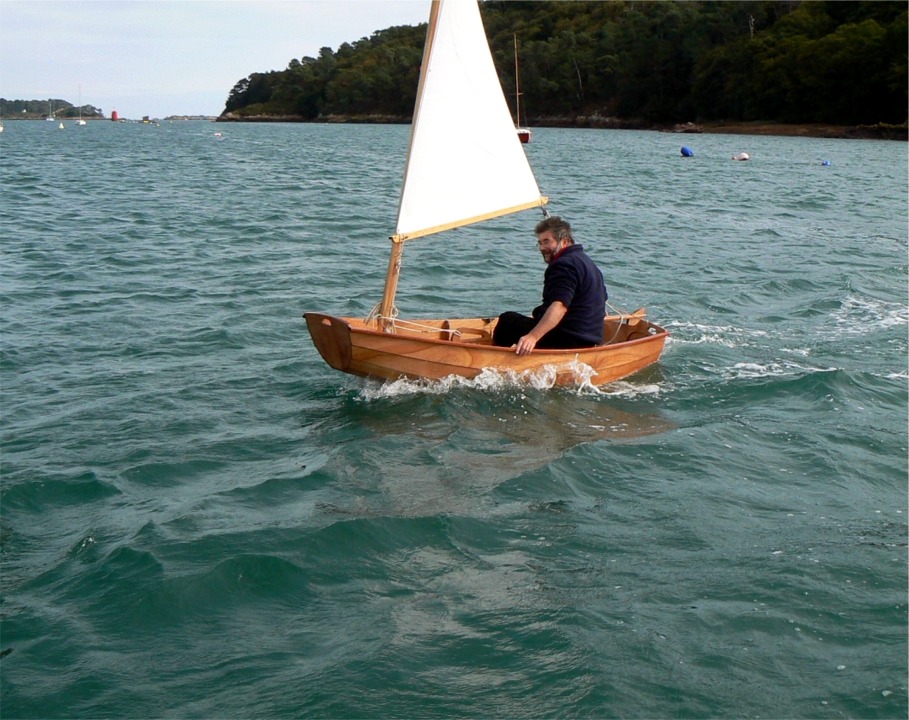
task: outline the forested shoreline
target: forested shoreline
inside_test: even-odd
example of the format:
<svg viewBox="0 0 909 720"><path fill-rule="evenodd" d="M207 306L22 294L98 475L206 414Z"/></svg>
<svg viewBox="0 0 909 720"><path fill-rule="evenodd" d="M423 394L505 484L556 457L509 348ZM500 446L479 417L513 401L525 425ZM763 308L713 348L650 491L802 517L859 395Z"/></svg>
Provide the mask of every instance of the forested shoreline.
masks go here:
<svg viewBox="0 0 909 720"><path fill-rule="evenodd" d="M907 3L899 1L863 2L811 0L715 1L608 0L601 2L548 2L488 0L480 8L504 91L514 109L514 43L517 38L520 62L521 122L537 126L672 128L687 122L687 129L762 127L768 124L828 126L831 136L906 136L907 109ZM409 122L414 104L426 24L388 28L334 50L324 46L318 56L291 60L286 70L253 73L235 84L219 120Z"/></svg>
<svg viewBox="0 0 909 720"><path fill-rule="evenodd" d="M79 117L86 120L91 119L102 119L104 116L101 109L88 105L77 106L68 101L62 99L32 100L9 100L5 98L0 98L0 118L28 120L41 119L71 119Z"/></svg>

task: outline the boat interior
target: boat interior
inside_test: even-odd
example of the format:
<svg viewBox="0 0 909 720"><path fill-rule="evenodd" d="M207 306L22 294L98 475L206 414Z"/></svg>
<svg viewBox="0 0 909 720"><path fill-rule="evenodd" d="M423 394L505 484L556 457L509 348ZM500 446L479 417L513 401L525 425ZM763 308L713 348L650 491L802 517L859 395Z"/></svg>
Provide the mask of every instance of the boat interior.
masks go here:
<svg viewBox="0 0 909 720"><path fill-rule="evenodd" d="M410 335L422 338L481 345L492 345L492 336L498 318L462 318L460 319L422 319L413 321L398 319L394 321L394 333L400 336ZM663 329L649 322L640 310L630 314L612 315L604 317L604 345L612 345L645 338L665 331ZM366 329L375 330L375 325L353 322Z"/></svg>

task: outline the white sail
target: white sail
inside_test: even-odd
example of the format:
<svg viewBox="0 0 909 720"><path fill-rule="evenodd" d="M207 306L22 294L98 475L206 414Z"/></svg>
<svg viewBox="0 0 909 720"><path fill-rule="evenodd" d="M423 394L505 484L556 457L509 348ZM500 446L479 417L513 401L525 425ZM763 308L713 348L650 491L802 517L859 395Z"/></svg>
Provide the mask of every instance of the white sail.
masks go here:
<svg viewBox="0 0 909 720"><path fill-rule="evenodd" d="M424 55L407 164L398 215L395 239L404 240L545 204L516 132L514 123L495 70L476 0L434 0Z"/></svg>

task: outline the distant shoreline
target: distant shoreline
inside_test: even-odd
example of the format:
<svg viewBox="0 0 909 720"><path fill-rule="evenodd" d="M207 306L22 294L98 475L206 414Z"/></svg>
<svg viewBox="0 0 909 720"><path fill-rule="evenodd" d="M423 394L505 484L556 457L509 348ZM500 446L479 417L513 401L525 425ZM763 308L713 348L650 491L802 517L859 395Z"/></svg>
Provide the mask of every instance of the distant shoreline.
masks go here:
<svg viewBox="0 0 909 720"><path fill-rule="evenodd" d="M591 116L541 118L532 119L527 125L532 128L632 129L682 134L714 133L719 134L766 135L819 138L909 140L909 128L905 122L901 125L880 124L859 126L813 123L792 124L767 122L703 123L682 123L671 125L657 125L595 115ZM314 120L292 115L277 115L239 116L232 113L226 113L217 118L216 122L242 122L358 124L410 124L410 118L382 115L342 116L337 115L323 116Z"/></svg>
<svg viewBox="0 0 909 720"><path fill-rule="evenodd" d="M217 120L218 116L198 115L175 115L162 118L156 118L144 117L141 119L121 118L113 119L108 117L96 116L83 116L82 118L66 116L62 116L51 118L53 121L68 122L76 121L80 119L89 122L113 122L140 123L144 121L168 122L187 121L202 121L213 122ZM48 118L36 115L26 116L18 116L0 117L0 122L19 122L46 121Z"/></svg>
<svg viewBox="0 0 909 720"><path fill-rule="evenodd" d="M845 125L818 123L730 122L684 123L657 125L636 121L629 121L599 116L581 116L574 119L566 118L540 119L536 127L567 127L613 129L630 129L647 130L678 134L701 134L705 133L745 135L763 135L841 139L882 139L904 141L909 140L909 126L880 123L876 125Z"/></svg>
<svg viewBox="0 0 909 720"><path fill-rule="evenodd" d="M903 141L909 140L909 128L906 123L899 125L880 123L876 125L847 125L815 123L731 122L685 123L656 125L643 122L596 115L590 116L535 118L528 124L530 128L624 129L653 131L676 134L718 134L780 136L840 139L877 139ZM226 113L220 116L173 115L162 119L167 122L188 121L270 123L351 124L410 124L410 117L382 115L330 115L311 120L292 115L275 115L239 116L232 113ZM43 120L39 117L12 117L0 119L4 122ZM112 121L105 117L84 117L88 122ZM66 123L75 119L68 117L59 120ZM120 122L142 122L121 119Z"/></svg>
<svg viewBox="0 0 909 720"><path fill-rule="evenodd" d="M879 124L872 126L857 126L822 124L747 123L732 123L728 124L703 124L703 132L721 134L769 135L783 136L845 139L881 139L905 141L909 140L909 129L906 124L900 125Z"/></svg>

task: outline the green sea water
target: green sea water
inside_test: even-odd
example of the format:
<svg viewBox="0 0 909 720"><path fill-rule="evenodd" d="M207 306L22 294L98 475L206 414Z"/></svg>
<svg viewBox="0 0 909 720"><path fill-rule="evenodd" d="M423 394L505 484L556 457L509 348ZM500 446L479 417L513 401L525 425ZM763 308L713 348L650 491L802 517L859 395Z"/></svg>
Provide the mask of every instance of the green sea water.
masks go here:
<svg viewBox="0 0 909 720"><path fill-rule="evenodd" d="M525 148L552 211L572 221L578 239L603 268L613 304L624 309L643 307L672 334L659 364L605 388L550 389L545 376L523 385L490 373L475 381L375 383L339 374L322 363L300 317L307 310L364 316L380 300L409 130L406 126L142 124L9 122L0 138L0 554L0 715L5 718L905 718L907 714L907 225L907 144L895 142L539 128ZM466 316L529 310L538 303L543 268L531 229L540 215L530 212L407 244L398 299L401 315Z"/></svg>

